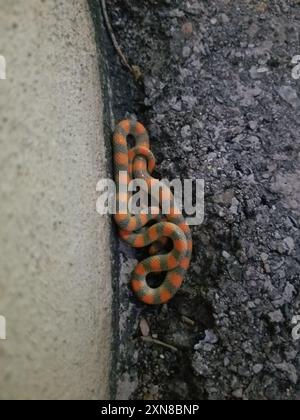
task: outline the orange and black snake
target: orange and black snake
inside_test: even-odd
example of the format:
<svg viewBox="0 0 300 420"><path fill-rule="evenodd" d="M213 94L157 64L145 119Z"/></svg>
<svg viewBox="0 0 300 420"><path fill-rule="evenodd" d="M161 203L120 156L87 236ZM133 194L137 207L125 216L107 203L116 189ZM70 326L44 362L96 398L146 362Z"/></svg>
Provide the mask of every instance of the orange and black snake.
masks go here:
<svg viewBox="0 0 300 420"><path fill-rule="evenodd" d="M117 204L119 209L123 206L126 210L118 210L115 216L115 220L119 228L121 238L135 248L143 248L151 245L149 252L150 256L136 266L132 274L131 286L138 299L149 305L156 305L168 302L180 288L191 260L193 245L190 229L183 216L175 206L174 198L169 188L162 190L160 197L160 201L169 200L170 204L170 211L165 215L161 215L161 207L153 208L149 211L134 215L129 213L128 206L129 197L126 189L132 179L143 179L150 190L159 181L151 176L155 166L155 159L150 149L150 143L148 134L144 126L139 122L127 119L120 122L116 127L113 138L114 154L115 180L117 188ZM152 288L147 284L147 274L167 272L164 282L157 288ZM160 248L166 244L169 239L173 244L171 252L164 254L159 254ZM135 147L129 150L127 139L131 135L135 141Z"/></svg>

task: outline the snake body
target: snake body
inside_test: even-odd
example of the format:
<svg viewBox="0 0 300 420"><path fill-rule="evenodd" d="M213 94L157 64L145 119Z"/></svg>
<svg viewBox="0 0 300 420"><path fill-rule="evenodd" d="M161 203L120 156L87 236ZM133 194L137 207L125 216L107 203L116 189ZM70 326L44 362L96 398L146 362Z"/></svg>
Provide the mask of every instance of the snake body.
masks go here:
<svg viewBox="0 0 300 420"><path fill-rule="evenodd" d="M190 229L183 216L175 206L174 198L169 188L165 189L160 194L160 201L168 200L170 204L170 213L162 215L160 205L148 211L135 215L131 215L128 210L128 194L124 193L131 180L135 178L143 179L150 190L159 181L150 175L155 168L155 159L150 149L150 143L148 134L144 126L139 122L127 119L120 122L116 127L113 138L115 178L117 189L117 209L126 208L126 211L117 210L115 221L119 228L121 238L135 248L142 248L150 246L149 251L150 256L136 266L132 274L131 283L132 290L140 301L150 305L156 305L168 302L180 288L182 284L191 259L193 244ZM152 288L147 283L147 275L151 273L160 273L167 272L164 282L157 288ZM161 249L166 245L168 241L172 241L172 249L169 253L161 254ZM127 140L129 135L135 139L135 147L129 150Z"/></svg>

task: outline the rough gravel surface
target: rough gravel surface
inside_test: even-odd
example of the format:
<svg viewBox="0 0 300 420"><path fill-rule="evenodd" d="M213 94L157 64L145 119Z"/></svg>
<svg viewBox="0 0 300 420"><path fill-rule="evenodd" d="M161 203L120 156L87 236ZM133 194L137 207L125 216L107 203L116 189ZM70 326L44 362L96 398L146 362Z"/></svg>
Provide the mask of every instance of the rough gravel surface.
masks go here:
<svg viewBox="0 0 300 420"><path fill-rule="evenodd" d="M300 343L293 336L293 318L300 314L299 276L300 170L299 157L300 77L299 64L300 2L290 0L173 0L112 0L107 3L115 34L131 64L141 66L143 81L136 84L120 63L108 39L103 48L111 81L112 111L116 120L132 114L145 123L151 134L152 149L158 160L157 176L170 179L178 177L204 179L206 184L205 197L206 206L204 224L193 228L194 256L184 287L169 304L153 309L139 304L128 289L129 277L138 256L120 244L120 342L117 372L118 379L118 398L147 399L219 399L223 400L240 399L284 400L299 399ZM175 347L177 351L146 341L143 336L160 340Z"/></svg>

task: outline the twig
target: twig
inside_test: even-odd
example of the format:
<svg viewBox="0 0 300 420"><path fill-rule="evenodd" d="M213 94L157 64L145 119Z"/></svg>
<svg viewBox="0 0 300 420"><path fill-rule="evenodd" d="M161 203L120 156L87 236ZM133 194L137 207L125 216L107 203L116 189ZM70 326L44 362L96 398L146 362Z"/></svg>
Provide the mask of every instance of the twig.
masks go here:
<svg viewBox="0 0 300 420"><path fill-rule="evenodd" d="M183 315L182 316L182 321L187 324L191 326L195 326L195 321L194 321L191 319Z"/></svg>
<svg viewBox="0 0 300 420"><path fill-rule="evenodd" d="M130 65L121 49L115 36L113 30L108 14L105 0L101 0L101 2L102 10L106 26L110 36L115 49L121 60L121 61L126 68L134 75L135 74L134 69Z"/></svg>
<svg viewBox="0 0 300 420"><path fill-rule="evenodd" d="M169 349L170 350L177 352L178 350L177 348L169 344L163 342L157 339L153 339L152 337L141 337L141 340L148 343L156 344Z"/></svg>

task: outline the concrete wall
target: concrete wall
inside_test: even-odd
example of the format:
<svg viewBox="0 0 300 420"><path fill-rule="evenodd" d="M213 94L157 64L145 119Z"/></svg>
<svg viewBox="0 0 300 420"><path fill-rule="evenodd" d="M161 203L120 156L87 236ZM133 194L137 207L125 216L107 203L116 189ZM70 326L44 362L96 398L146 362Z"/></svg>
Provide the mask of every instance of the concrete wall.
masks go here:
<svg viewBox="0 0 300 420"><path fill-rule="evenodd" d="M110 347L111 301L109 239L109 222L99 217L95 210L97 180L105 174L106 163L102 130L102 116L99 75L93 29L86 0L26 0L0 0L0 52L7 60L6 80L0 80L0 312L7 319L7 341L0 341L0 399L86 399L107 397Z"/></svg>

